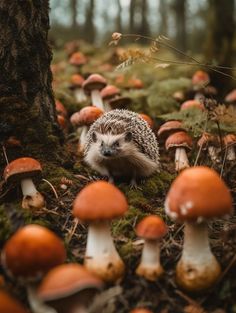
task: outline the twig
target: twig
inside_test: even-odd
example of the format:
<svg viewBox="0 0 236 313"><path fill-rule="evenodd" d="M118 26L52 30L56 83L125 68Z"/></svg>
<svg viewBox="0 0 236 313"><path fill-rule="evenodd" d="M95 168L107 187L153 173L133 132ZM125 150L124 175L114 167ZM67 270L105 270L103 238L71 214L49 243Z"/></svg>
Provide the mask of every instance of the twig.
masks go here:
<svg viewBox="0 0 236 313"><path fill-rule="evenodd" d="M51 188L52 189L54 194L57 200L58 198L59 200L59 197L56 190L52 184L47 180L45 179L41 179L48 184Z"/></svg>

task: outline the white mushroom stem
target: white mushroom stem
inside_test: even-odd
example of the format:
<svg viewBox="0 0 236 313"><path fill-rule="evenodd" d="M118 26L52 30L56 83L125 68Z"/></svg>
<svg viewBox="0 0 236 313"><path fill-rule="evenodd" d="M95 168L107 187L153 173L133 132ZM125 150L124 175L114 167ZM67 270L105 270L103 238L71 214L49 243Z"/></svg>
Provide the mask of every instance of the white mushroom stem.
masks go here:
<svg viewBox="0 0 236 313"><path fill-rule="evenodd" d="M103 103L99 90L92 90L91 93L92 105L101 109L102 110L104 110L104 106Z"/></svg>
<svg viewBox="0 0 236 313"><path fill-rule="evenodd" d="M123 275L124 269L124 264L119 255L116 249L112 238L110 232L110 226L108 221L96 221L98 222L93 222L89 225L87 242L85 260L85 266L92 272L96 274L105 281L115 281Z"/></svg>
<svg viewBox="0 0 236 313"><path fill-rule="evenodd" d="M109 103L109 100L103 100L104 106L104 111L107 112L112 110L112 108Z"/></svg>
<svg viewBox="0 0 236 313"><path fill-rule="evenodd" d="M154 281L160 276L162 275L164 271L160 263L160 245L159 240L145 240L140 263L136 270L136 273L141 276L145 277L147 280Z"/></svg>
<svg viewBox="0 0 236 313"><path fill-rule="evenodd" d="M208 146L208 152L211 159L213 163L218 162L220 161L218 157L217 150L217 148L213 146Z"/></svg>
<svg viewBox="0 0 236 313"><path fill-rule="evenodd" d="M83 102L87 100L87 98L85 94L83 89L81 88L76 88L74 92L74 95L77 102L79 103Z"/></svg>
<svg viewBox="0 0 236 313"><path fill-rule="evenodd" d="M228 146L226 150L226 159L229 161L234 161L236 159L236 155L234 150L234 146L232 145L230 146Z"/></svg>
<svg viewBox="0 0 236 313"><path fill-rule="evenodd" d="M79 142L82 149L83 149L84 146L86 142L86 138L89 128L88 126L83 126L81 129Z"/></svg>
<svg viewBox="0 0 236 313"><path fill-rule="evenodd" d="M21 187L23 195L22 206L25 209L29 209L36 210L41 209L45 207L45 203L44 198L37 190L31 178L26 178L28 179L22 179L21 182Z"/></svg>
<svg viewBox="0 0 236 313"><path fill-rule="evenodd" d="M27 291L28 301L32 312L35 313L57 313L57 311L51 307L42 302L37 296L36 291L36 287L31 285L28 285L27 287Z"/></svg>
<svg viewBox="0 0 236 313"><path fill-rule="evenodd" d="M189 291L198 291L206 289L212 286L218 278L221 272L221 269L219 264L215 257L212 253L210 248L208 236L207 224L203 222L199 223L186 223L185 226L184 239L184 243L182 255L177 265L176 272L177 282L180 286Z"/></svg>
<svg viewBox="0 0 236 313"><path fill-rule="evenodd" d="M190 167L187 155L185 148L181 147L177 147L175 153L175 167L176 171L180 171L186 168Z"/></svg>

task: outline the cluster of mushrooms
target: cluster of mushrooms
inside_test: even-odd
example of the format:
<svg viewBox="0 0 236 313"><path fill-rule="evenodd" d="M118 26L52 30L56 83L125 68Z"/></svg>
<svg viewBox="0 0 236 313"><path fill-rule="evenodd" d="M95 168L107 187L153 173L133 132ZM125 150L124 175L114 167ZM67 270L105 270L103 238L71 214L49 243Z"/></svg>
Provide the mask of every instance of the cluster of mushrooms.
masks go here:
<svg viewBox="0 0 236 313"><path fill-rule="evenodd" d="M21 228L7 240L1 251L1 264L7 276L26 287L29 304L33 313L89 313L93 302L107 284L119 283L126 276L126 267L115 246L110 229L112 220L123 217L128 210L128 202L124 194L115 186L105 181L100 180L88 184L78 193L73 203L72 214L79 222L88 224L87 242L83 265L76 263L66 263L66 251L63 241L50 230L40 225L30 224ZM165 142L166 150L175 150L175 167L178 175L171 185L166 197L164 205L166 215L176 223L184 223L184 238L182 254L176 266L176 284L188 292L198 292L208 289L216 283L221 274L221 267L211 250L208 235L208 224L211 220L231 216L233 208L232 198L229 190L221 178L214 170L204 166L190 167L186 152L193 147L193 140L183 127L180 121L168 121L160 127L157 133L160 142ZM86 135L91 124L104 113L115 108L129 108L131 98L122 96L119 87L107 84L106 79L98 74L92 74L85 79L79 73L71 76L71 88L78 103L83 102L90 96L92 104L71 115L70 122L74 128L79 129L79 151L83 151ZM150 215L141 220L135 227L136 233L144 242L139 264L134 272L148 281L156 281L166 273L161 263L161 241L168 231L168 227L160 216ZM3 174L6 184L13 185L20 184L23 196L22 207L37 214L43 211L46 205L43 195L37 189L35 184L42 176L42 167L38 160L28 157L23 157L10 162L6 167ZM182 111L192 106L204 111L201 99L206 96L203 92L214 95L216 91L212 86L205 87L209 81L209 77L204 71L197 71L192 80L195 96L192 100L182 101L184 96L180 93L173 95L178 101L183 102L180 108ZM29 312L20 303L1 288L0 293L0 312L19 313ZM203 149L208 149L210 156L215 163L218 159L219 139L205 132L197 143ZM56 107L58 122L65 131L68 125L68 114L61 101L56 101ZM234 145L236 137L233 133L225 137L223 141L227 150L227 160L235 161ZM88 61L81 52L76 52L71 55L69 62L79 70ZM132 78L129 82L129 88L143 88L142 81ZM145 308L136 308L129 313L153 313ZM152 129L154 124L151 118L144 114L140 114ZM235 100L235 91L227 96L226 101L232 104ZM123 76L118 76L117 83L122 82Z"/></svg>
<svg viewBox="0 0 236 313"><path fill-rule="evenodd" d="M66 251L62 240L51 231L41 225L29 224L19 229L11 238L6 241L1 253L1 263L7 275L13 279L27 286L28 299L33 313L50 313L55 312L62 313L89 312L89 306L95 295L104 288L105 283L117 283L125 276L125 265L116 248L110 230L111 220L124 216L128 209L128 203L124 194L115 186L105 181L100 180L88 184L79 192L73 202L72 213L80 222L88 224L88 231L86 248L83 265L76 263L64 263L66 259ZM166 214L175 222L185 224L183 249L181 257L176 266L176 282L183 289L190 292L198 292L209 288L214 285L221 273L221 267L211 250L208 235L207 225L210 220L230 216L233 208L231 193L221 178L214 170L204 166L189 167L182 171L173 182L167 194L164 206ZM144 244L139 265L136 270L136 274L149 281L155 281L166 272L160 263L161 243L161 238L167 234L168 227L160 216L150 215L141 220L136 226L136 234L144 240ZM31 158L21 158L11 162L6 168L4 174L5 180L21 184L24 197L22 205L25 209L38 202L38 191L34 185L32 177L37 174L41 169L38 161ZM6 299L0 305L0 309L10 297L4 291L0 291L0 298ZM21 165L16 169L16 162ZM30 198L30 204L25 204ZM45 201L39 202L45 205Z"/></svg>

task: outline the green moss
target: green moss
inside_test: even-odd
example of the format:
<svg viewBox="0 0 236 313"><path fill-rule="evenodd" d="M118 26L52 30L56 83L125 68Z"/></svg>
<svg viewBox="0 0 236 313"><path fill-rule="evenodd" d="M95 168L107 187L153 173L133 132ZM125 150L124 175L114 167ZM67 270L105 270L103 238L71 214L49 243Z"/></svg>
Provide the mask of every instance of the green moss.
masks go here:
<svg viewBox="0 0 236 313"><path fill-rule="evenodd" d="M122 259L127 262L131 262L131 257L133 253L134 248L131 240L127 240L129 241L119 247L119 249L118 247L119 253Z"/></svg>
<svg viewBox="0 0 236 313"><path fill-rule="evenodd" d="M145 197L148 197L149 199L153 197L157 197L160 195L165 195L165 194L168 190L171 183L174 179L176 175L171 174L165 171L159 171L161 172L154 175L150 178L146 180L142 186L143 193Z"/></svg>

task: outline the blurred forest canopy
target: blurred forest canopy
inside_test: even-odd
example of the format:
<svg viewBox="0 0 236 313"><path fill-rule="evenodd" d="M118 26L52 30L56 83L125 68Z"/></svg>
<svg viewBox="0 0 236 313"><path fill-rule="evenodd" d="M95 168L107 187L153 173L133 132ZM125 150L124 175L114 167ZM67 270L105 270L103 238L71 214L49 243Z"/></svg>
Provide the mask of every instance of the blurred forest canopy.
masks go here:
<svg viewBox="0 0 236 313"><path fill-rule="evenodd" d="M51 38L59 45L66 41L73 39L84 39L99 46L110 40L111 33L115 31L123 33L136 33L142 35L150 35L156 37L159 35L164 35L174 41L175 46L183 51L192 51L195 53L203 53L214 62L213 53L220 53L215 51L215 47L209 48L209 45L218 38L217 43L223 45L225 49L233 55L229 42L233 42L233 51L236 52L236 40L234 31L236 15L236 7L235 0L133 0L50 0L51 12ZM221 58L219 63L225 63ZM220 57L216 54L216 58Z"/></svg>

